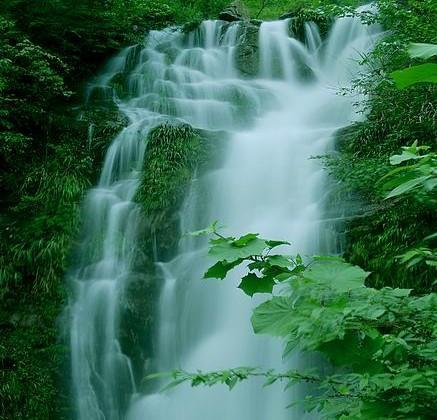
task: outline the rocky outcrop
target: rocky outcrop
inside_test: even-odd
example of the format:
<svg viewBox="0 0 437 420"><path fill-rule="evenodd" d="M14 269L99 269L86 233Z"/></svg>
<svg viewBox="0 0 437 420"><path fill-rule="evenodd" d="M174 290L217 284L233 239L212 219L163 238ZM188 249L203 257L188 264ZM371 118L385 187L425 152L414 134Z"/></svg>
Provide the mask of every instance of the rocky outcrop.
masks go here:
<svg viewBox="0 0 437 420"><path fill-rule="evenodd" d="M260 60L259 53L259 44L258 42L259 26L252 23L248 23L242 27L242 32L236 49L235 58L235 63L238 70L245 76L254 76L258 73Z"/></svg>
<svg viewBox="0 0 437 420"><path fill-rule="evenodd" d="M219 15L219 19L228 22L232 22L246 20L248 19L248 15L246 10L244 8L240 2L233 2L233 3L223 10Z"/></svg>
<svg viewBox="0 0 437 420"><path fill-rule="evenodd" d="M316 9L297 9L285 13L278 18L282 20L290 19L290 31L295 37L301 41L305 41L305 22L314 22L319 28L322 38L326 36L335 18L335 14L323 13Z"/></svg>

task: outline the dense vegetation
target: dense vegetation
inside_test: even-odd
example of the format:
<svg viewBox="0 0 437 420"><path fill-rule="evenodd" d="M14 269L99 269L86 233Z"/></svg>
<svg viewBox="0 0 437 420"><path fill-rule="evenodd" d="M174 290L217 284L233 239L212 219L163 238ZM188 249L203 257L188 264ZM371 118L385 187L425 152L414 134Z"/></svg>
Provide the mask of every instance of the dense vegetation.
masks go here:
<svg viewBox="0 0 437 420"><path fill-rule="evenodd" d="M96 182L104 153L108 144L126 123L112 104L90 103L83 105L83 92L87 82L99 69L104 61L125 45L141 42L146 31L176 24L185 24L216 16L229 2L225 0L155 0L11 0L0 3L0 247L0 418L62 419L68 417L68 390L65 384L66 349L60 337L57 321L65 304L64 276L72 241L78 229L80 203L87 188ZM345 259L371 273L366 279L367 292L412 308L410 312L401 307L395 316L412 318L405 328L419 329L429 335L430 327L419 304L433 304L418 296L430 292L435 283L435 266L432 262L435 237L435 199L425 199L419 194L405 194L386 200L387 188L381 180L390 170L389 157L415 142L431 148L421 154L436 153L436 85L420 84L398 91L390 75L394 71L425 61L408 55L407 46L410 42L437 43L437 9L434 0L380 0L381 22L390 32L372 55L362 59L372 70L369 75L356 81L356 89L368 94L367 119L343 131L338 137L337 154L327 158L326 165L339 186L333 201L358 201L362 214L352 213L345 227L347 242ZM190 146L172 142L172 147L184 149L180 161L174 162L170 147L165 146L165 135L152 137L154 158L148 162L148 166L161 165L164 178L144 178L142 186L156 195L159 188L167 191L155 208L142 199L150 222L176 211L204 144L197 133L180 127ZM356 5L360 1L246 0L247 14L254 18L273 18L290 11L305 16L315 15L306 8L327 4ZM411 402L414 413L427 413L429 403L428 386L419 404L408 390L398 395ZM429 358L419 366L416 359L411 363L410 352L417 353L417 342L405 357L421 375L428 368ZM379 393L382 382L364 391L374 399L387 398L387 393ZM389 291L378 293L384 286L413 289L412 293ZM403 369L404 358L396 358L394 369ZM387 314L380 314L380 329L385 328ZM94 125L93 142L88 141L90 123ZM399 337L397 326L388 332L390 337ZM395 346L385 357L397 352L404 353ZM169 252L176 244L170 241L165 252ZM351 386L339 392L348 394ZM398 402L396 395L392 401L395 407ZM179 173L173 173L176 163ZM138 322L150 322L139 317Z"/></svg>
<svg viewBox="0 0 437 420"><path fill-rule="evenodd" d="M396 256L419 244L423 238L433 233L435 222L433 218L433 209L421 202L412 203L409 199L390 202L384 201L384 191L378 181L388 170L390 156L398 152L400 148L416 141L421 145L429 145L433 151L436 147L436 112L435 107L437 91L435 84L418 84L402 90L397 89L390 75L393 71L424 61L408 56L407 49L410 42L437 43L437 34L433 23L437 15L435 3L431 1L408 1L401 5L394 1L381 1L380 6L382 24L392 31L369 57L365 57L363 61L373 69L368 76L356 81L356 88L369 95L366 107L369 113L365 121L348 128L340 134L338 144L339 154L328 161L328 165L335 178L339 180L339 193L342 198L353 195L361 204L360 208L365 210L348 225L348 245L345 254L350 261L363 267L372 273L369 282L377 287L392 286L413 288L417 291L429 291L435 277L435 271L422 265L408 268L396 264Z"/></svg>

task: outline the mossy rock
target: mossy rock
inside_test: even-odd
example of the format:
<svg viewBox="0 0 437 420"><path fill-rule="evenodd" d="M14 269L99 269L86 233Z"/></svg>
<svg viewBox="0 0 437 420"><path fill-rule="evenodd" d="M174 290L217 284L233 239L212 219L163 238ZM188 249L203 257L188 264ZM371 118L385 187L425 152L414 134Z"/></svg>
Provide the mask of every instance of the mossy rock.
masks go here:
<svg viewBox="0 0 437 420"><path fill-rule="evenodd" d="M328 34L331 27L335 20L337 12L339 15L342 9L332 9L329 14L321 9L315 9L302 7L298 7L289 11L280 17L280 20L289 19L290 34L294 35L294 37L302 42L305 42L305 23L310 22L314 22L318 27L322 38L325 38Z"/></svg>
<svg viewBox="0 0 437 420"><path fill-rule="evenodd" d="M161 257L170 256L174 251L178 241L178 221L175 215L179 210L200 159L202 151L202 138L190 125L181 123L167 122L151 130L147 139L147 148L142 181L137 196L137 200L143 208L150 230L156 237L158 251Z"/></svg>
<svg viewBox="0 0 437 420"><path fill-rule="evenodd" d="M128 356L131 361L135 378L137 383L141 382L147 369L147 364L153 354L153 337L155 317L155 302L157 302L159 289L159 280L152 265L141 267L145 271L131 274L127 280L127 285L124 291L122 301L120 305L121 309L121 315L119 339L124 354Z"/></svg>
<svg viewBox="0 0 437 420"><path fill-rule="evenodd" d="M250 23L243 25L242 33L241 33L239 42L236 48L235 57L235 62L237 69L243 74L241 75L252 77L258 74L260 62L259 47L258 36L259 38L259 26Z"/></svg>
<svg viewBox="0 0 437 420"><path fill-rule="evenodd" d="M110 86L92 86L89 91L89 96L88 94L87 102L93 106L109 106L114 103L113 97L114 99L114 89Z"/></svg>
<svg viewBox="0 0 437 420"><path fill-rule="evenodd" d="M128 73L133 71L140 63L141 53L144 47L143 45L138 44L130 47L129 48L126 55L124 67L124 73Z"/></svg>
<svg viewBox="0 0 437 420"><path fill-rule="evenodd" d="M129 73L123 72L119 72L121 73L116 73L111 79L109 82L109 85L116 94L120 99L124 99L128 97L129 93L128 91L127 80L129 76Z"/></svg>

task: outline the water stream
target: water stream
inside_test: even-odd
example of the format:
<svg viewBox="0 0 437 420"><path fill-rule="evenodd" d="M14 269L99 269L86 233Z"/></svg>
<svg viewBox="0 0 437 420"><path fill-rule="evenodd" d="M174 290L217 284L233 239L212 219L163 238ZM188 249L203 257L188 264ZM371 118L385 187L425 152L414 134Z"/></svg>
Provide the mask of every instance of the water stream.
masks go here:
<svg viewBox="0 0 437 420"><path fill-rule="evenodd" d="M259 30L259 69L256 77L242 77L235 59L245 24L207 21L189 36L173 30L149 33L145 48L131 47L112 60L105 73L96 82L95 87L111 93L110 82L117 73L128 73L128 93L124 99L115 98L119 108L129 118L129 124L114 141L108 150L99 184L89 193L84 206L84 229L76 263L69 277L74 290L70 325L73 387L77 420L278 420L303 417L299 411L284 408L294 399L292 391L284 392L280 386L264 389L257 380L241 385L231 392L225 387L198 389L182 386L166 393L141 394L136 388L131 363L119 344L120 300L133 267L141 222L141 209L135 202L143 161L147 156L147 132L164 121L184 121L199 129L226 133L224 164L194 180L181 214L183 231L200 229L214 220L220 220L232 234L255 232L267 238L292 240L294 251L304 254L336 251L335 242L322 226L323 208L326 192L326 176L319 161L309 158L325 153L332 148L334 132L358 118L354 104L358 98L338 95L338 88L348 86L360 70L359 56L371 48L378 34L378 28L365 26L356 18L342 18L335 22L327 39L323 42L315 24L305 24L305 39L300 41L291 36L289 20L263 23ZM237 289L238 272L227 281L200 280L208 262L205 240L183 239L175 259L158 265L164 279L159 299L154 367L158 372L178 368L211 370L240 366L263 366L281 369L300 364L298 357L281 362L281 342L252 334L250 323L251 310L262 297L252 300Z"/></svg>

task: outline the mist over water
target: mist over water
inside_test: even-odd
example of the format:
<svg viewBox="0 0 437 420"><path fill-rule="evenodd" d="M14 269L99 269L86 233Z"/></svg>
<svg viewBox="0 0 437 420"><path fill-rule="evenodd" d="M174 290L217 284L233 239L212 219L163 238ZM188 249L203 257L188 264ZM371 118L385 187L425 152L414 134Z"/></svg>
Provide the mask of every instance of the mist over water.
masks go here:
<svg viewBox="0 0 437 420"><path fill-rule="evenodd" d="M305 24L305 41L296 40L290 32L288 20L262 23L259 32L259 69L256 77L243 77L237 67L235 58L245 24L205 20L198 30L188 35L170 30L150 33L145 48L139 51L135 46L125 50L109 64L106 72L97 80L95 88L110 92L109 83L116 73L128 73L128 95L117 104L130 123L113 142L107 153L99 185L89 192L84 208L85 225L76 263L69 276L74 291L70 327L73 387L77 420L279 420L305 418L297 409L285 409L294 398L292 389L284 392L281 385L265 388L256 380L239 385L231 392L224 386L192 389L186 384L165 393L137 393L131 361L122 353L119 341L120 303L128 278L132 275L142 222L141 208L133 201L139 185L143 161L147 156L146 137L152 128L167 120L186 122L196 128L226 134L224 163L194 180L181 214L183 232L199 229L218 219L232 235L255 232L266 238L291 240L294 251L305 254L336 252L334 236L323 228L323 207L326 196L326 175L317 160L311 159L332 149L334 132L359 118L353 105L358 98L338 95L338 88L348 87L361 69L358 63L361 54L371 49L379 32L377 27L363 26L357 18L342 18L335 22L327 39L323 42L315 24ZM182 239L177 255L172 261L158 264L163 280L157 313L156 352L153 368L157 371L170 371L177 368L207 371L242 366L256 366L279 369L298 368L301 362L297 357L281 362L282 347L279 340L253 335L250 324L251 311L263 298L250 299L236 288L242 273L238 271L224 281L201 280L209 263L205 239Z"/></svg>

